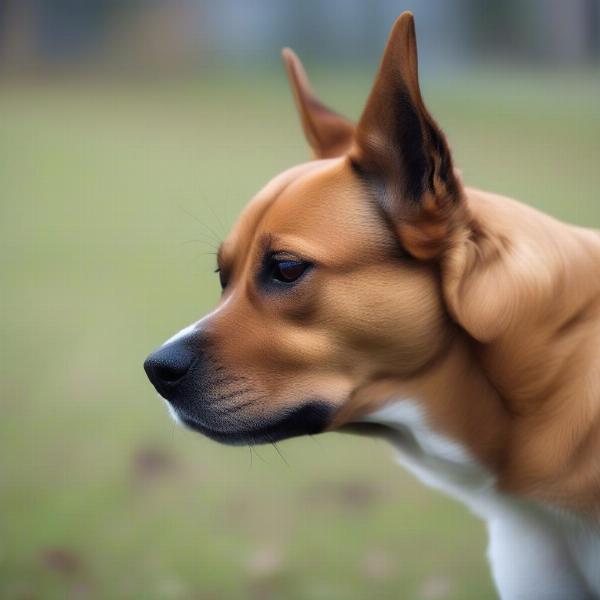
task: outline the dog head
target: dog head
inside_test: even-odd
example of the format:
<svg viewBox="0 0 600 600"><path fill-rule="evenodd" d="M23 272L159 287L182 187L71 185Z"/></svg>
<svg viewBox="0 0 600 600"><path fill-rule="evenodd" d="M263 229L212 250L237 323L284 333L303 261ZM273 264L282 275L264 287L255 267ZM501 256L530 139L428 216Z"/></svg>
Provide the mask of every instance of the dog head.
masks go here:
<svg viewBox="0 0 600 600"><path fill-rule="evenodd" d="M394 25L371 94L357 126L325 107L313 94L299 59L288 49L283 56L305 133L315 158L275 177L250 202L218 252L218 270L224 295L214 311L176 336L149 357L144 365L150 379L182 423L217 440L229 443L260 443L340 427L366 408L355 401L362 391L388 378L406 378L422 371L445 351L457 328L446 310L440 275L448 250L466 236L468 219L460 180L455 173L446 139L424 105L418 83L416 42L412 15L404 13ZM377 393L369 402L378 403Z"/></svg>

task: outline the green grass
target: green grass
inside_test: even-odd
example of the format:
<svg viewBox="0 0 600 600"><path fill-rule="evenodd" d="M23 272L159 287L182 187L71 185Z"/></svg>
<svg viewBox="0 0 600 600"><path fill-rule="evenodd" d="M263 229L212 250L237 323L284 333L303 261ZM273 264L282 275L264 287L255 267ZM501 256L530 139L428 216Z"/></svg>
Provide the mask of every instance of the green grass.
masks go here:
<svg viewBox="0 0 600 600"><path fill-rule="evenodd" d="M210 253L249 197L276 172L307 157L284 79L249 76L235 80L150 84L5 84L0 97L0 402L0 598L61 598L80 595L95 598L263 598L310 599L415 598L483 599L495 597L484 556L485 530L464 508L420 486L393 463L391 450L384 443L334 434L281 443L286 465L270 446L256 451L223 447L174 426L143 375L141 364L146 354L169 335L205 313L218 300L218 286ZM442 83L426 88L429 104L448 134L467 182L518 198L579 224L600 226L600 84L596 74L557 76L493 76ZM327 100L356 117L370 85L368 77L320 72L315 81Z"/></svg>

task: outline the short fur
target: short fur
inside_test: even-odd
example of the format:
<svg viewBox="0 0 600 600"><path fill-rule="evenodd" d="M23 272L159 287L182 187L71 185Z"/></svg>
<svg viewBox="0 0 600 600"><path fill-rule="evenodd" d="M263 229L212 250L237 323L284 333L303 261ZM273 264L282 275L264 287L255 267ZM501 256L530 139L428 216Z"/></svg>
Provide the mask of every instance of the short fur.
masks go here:
<svg viewBox="0 0 600 600"><path fill-rule="evenodd" d="M489 523L491 566L502 598L600 598L600 232L567 225L511 199L464 186L454 169L446 138L425 107L419 89L413 16L405 12L394 26L363 115L357 125L329 110L313 94L299 59L288 49L283 54L302 124L316 160L295 167L277 176L252 200L221 247L218 260L225 293L219 307L180 336L146 364L150 377L183 422L223 442L254 443L317 431L362 427L366 432L387 436L398 448L402 462L425 481L462 500ZM268 281L264 265L281 253L311 265L299 281L285 288ZM183 346L194 359L185 374L165 377L165 364Z"/></svg>

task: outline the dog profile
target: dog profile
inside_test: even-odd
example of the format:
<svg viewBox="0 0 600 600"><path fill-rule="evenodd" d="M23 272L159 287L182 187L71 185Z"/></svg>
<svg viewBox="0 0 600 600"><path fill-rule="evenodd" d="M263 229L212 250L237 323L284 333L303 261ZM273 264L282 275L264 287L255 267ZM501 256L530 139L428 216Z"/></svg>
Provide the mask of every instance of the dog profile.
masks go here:
<svg viewBox="0 0 600 600"><path fill-rule="evenodd" d="M371 93L357 125L327 108L313 93L301 63L290 49L282 54L313 160L276 175L249 203L218 251L218 268L223 295L216 309L166 342L145 361L145 370L177 421L213 439L230 444L267 443L294 436L336 430L383 436L396 447L399 461L427 484L459 499L486 522L490 539L488 552L495 583L502 599L576 600L600 597L600 232L564 224L517 201L465 186L454 167L447 139L424 105L419 86L414 20L405 12L394 24Z"/></svg>

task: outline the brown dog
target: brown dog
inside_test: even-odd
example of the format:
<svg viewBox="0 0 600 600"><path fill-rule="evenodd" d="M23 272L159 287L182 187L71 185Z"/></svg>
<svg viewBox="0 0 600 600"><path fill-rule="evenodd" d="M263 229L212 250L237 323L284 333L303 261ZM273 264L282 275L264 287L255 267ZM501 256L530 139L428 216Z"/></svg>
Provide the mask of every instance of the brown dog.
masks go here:
<svg viewBox="0 0 600 600"><path fill-rule="evenodd" d="M488 522L491 540L489 553L496 582L502 598L576 600L600 595L600 234L564 224L513 200L465 187L454 169L446 138L423 104L419 88L413 17L405 12L394 25L373 87L358 126L329 110L312 93L299 59L288 49L283 54L304 130L316 158L276 176L250 203L219 250L218 261L223 297L217 309L167 342L145 362L146 371L178 421L221 442L251 444L353 426L387 436L398 447L400 461L428 483L464 501Z"/></svg>

